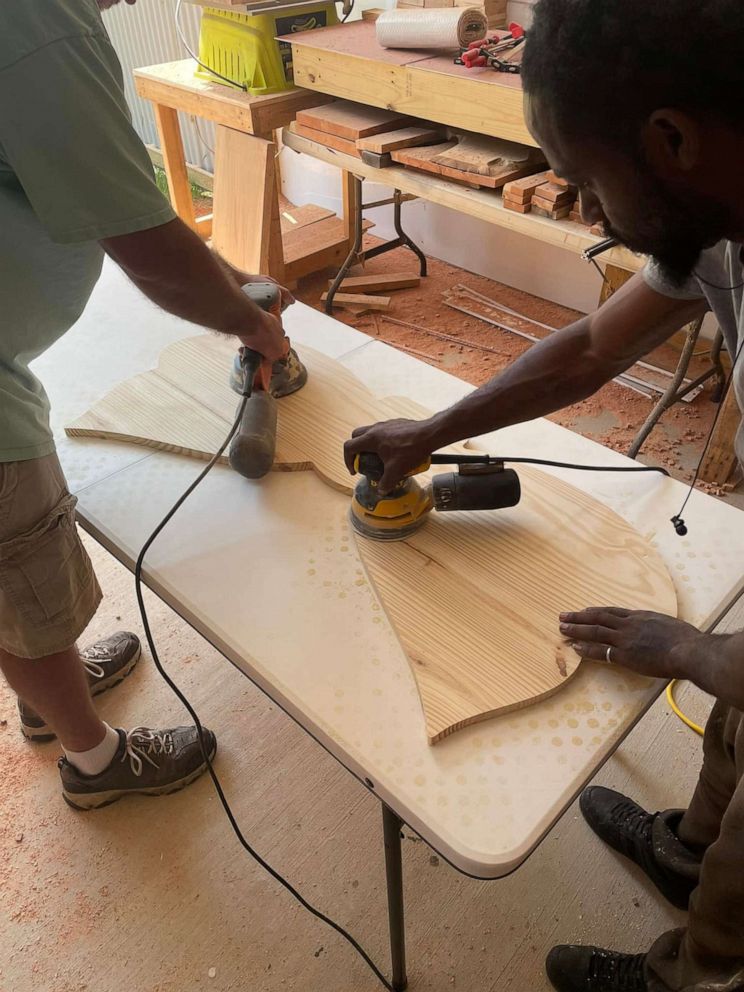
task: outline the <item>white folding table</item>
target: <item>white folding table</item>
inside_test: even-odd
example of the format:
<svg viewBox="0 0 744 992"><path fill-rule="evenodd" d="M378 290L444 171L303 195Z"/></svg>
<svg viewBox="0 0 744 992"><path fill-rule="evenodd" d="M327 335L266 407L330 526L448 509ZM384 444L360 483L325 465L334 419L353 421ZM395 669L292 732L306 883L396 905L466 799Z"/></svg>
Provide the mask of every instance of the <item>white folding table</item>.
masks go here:
<svg viewBox="0 0 744 992"><path fill-rule="evenodd" d="M406 987L400 830L404 821L459 871L483 880L506 876L524 861L655 700L664 685L616 668L584 662L575 678L553 697L523 710L466 727L432 747L427 744L419 698L409 664L363 571L347 521L348 499L324 485L313 473L276 473L253 483L218 465L153 545L144 568L145 583L271 698L381 801L384 823L394 988ZM154 365L164 345L201 330L156 310L108 263L87 309L76 326L34 365L50 393L60 455L72 490L78 494L81 525L130 569L146 537L203 466L199 461L130 444L64 437L62 427L118 382ZM678 538L670 522L687 491L682 484L656 475L578 474L546 469L587 490L633 524L662 555L676 584L680 618L710 630L743 591L744 519L738 510L696 491L685 512L690 534ZM404 395L434 410L457 400L471 388L465 383L298 303L284 317L288 333L300 350L305 343L342 362L379 396ZM628 459L545 419L479 438L479 446L491 453L621 465Z"/></svg>

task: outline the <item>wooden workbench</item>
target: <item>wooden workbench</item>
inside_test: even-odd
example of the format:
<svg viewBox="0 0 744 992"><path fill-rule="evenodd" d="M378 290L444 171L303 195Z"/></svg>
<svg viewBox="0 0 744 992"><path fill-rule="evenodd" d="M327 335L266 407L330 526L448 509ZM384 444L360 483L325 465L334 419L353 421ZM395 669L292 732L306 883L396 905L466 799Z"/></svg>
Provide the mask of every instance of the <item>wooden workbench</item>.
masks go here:
<svg viewBox="0 0 744 992"><path fill-rule="evenodd" d="M520 76L497 73L488 68L469 70L453 64L453 55L423 51L383 49L377 42L374 22L359 21L348 24L286 36L283 40L291 43L295 83L306 89L408 114L428 120L533 146L535 142L526 125L523 112L523 94Z"/></svg>
<svg viewBox="0 0 744 992"><path fill-rule="evenodd" d="M292 45L295 79L298 84L325 96L329 95L395 111L454 127L535 146L524 117L521 78L487 69L468 70L454 64L452 54L385 49L377 44L374 23L362 21L285 38ZM553 221L530 214L523 215L503 209L501 196L494 191L474 190L422 172L398 166L381 169L367 166L361 161L285 130L284 144L353 173L544 242L579 253L603 240L583 226L567 221ZM603 256L605 263L631 273L642 267L643 260L626 249L617 247Z"/></svg>
<svg viewBox="0 0 744 992"><path fill-rule="evenodd" d="M213 247L235 266L251 273L264 272L288 284L311 272L340 263L348 252L350 231L346 220L330 216L282 236L278 202L279 184L274 133L292 121L299 110L322 103L330 99L301 88L264 96L252 96L229 86L205 81L195 75L196 64L189 59L134 70L137 94L153 103L171 200L178 216L203 237L212 237ZM214 122L216 135L213 215L205 218L195 218L178 119L179 110Z"/></svg>

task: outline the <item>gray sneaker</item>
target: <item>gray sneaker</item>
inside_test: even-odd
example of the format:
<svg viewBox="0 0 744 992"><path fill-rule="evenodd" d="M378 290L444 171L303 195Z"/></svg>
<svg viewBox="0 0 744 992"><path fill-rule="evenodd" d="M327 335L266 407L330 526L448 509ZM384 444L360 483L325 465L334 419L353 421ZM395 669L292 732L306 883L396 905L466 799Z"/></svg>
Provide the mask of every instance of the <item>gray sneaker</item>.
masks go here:
<svg viewBox="0 0 744 992"><path fill-rule="evenodd" d="M133 632L120 631L83 649L80 653L87 673L92 695L98 695L122 681L134 668L141 655L140 641ZM32 742L41 743L55 739L55 735L44 719L20 699L18 705L21 730L24 736Z"/></svg>
<svg viewBox="0 0 744 992"><path fill-rule="evenodd" d="M207 769L196 728L192 726L161 730L138 727L128 731L119 729L120 743L110 765L96 776L83 776L65 757L61 757L58 763L63 789L63 798L74 809L86 811L106 806L128 795L160 796L179 791L204 773ZM204 743L211 762L216 752L216 739L214 733L204 728Z"/></svg>

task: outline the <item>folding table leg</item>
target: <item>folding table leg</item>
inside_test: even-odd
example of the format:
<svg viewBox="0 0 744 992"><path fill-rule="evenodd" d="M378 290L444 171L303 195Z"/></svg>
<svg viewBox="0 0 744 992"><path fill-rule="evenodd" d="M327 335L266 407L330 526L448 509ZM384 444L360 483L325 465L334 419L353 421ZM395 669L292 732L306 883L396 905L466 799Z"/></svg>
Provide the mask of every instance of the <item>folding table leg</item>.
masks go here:
<svg viewBox="0 0 744 992"><path fill-rule="evenodd" d="M402 868L401 833L403 822L386 804L382 802L382 813L386 870L389 925L392 971L392 984L396 992L404 992L408 983L406 973L405 949L404 906Z"/></svg>

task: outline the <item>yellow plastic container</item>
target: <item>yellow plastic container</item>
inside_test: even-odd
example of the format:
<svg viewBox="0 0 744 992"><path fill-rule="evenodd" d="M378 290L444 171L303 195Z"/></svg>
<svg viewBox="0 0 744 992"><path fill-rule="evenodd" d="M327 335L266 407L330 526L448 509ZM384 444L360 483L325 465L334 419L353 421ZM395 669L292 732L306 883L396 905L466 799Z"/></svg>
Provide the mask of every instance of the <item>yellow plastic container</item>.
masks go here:
<svg viewBox="0 0 744 992"><path fill-rule="evenodd" d="M339 23L334 2L327 2L312 8L305 7L295 12L287 10L249 14L205 7L202 14L199 50L199 60L229 80L247 88L251 95L261 95L275 93L293 88L292 53L289 43L276 41L276 37ZM225 82L200 66L195 75L211 81Z"/></svg>

